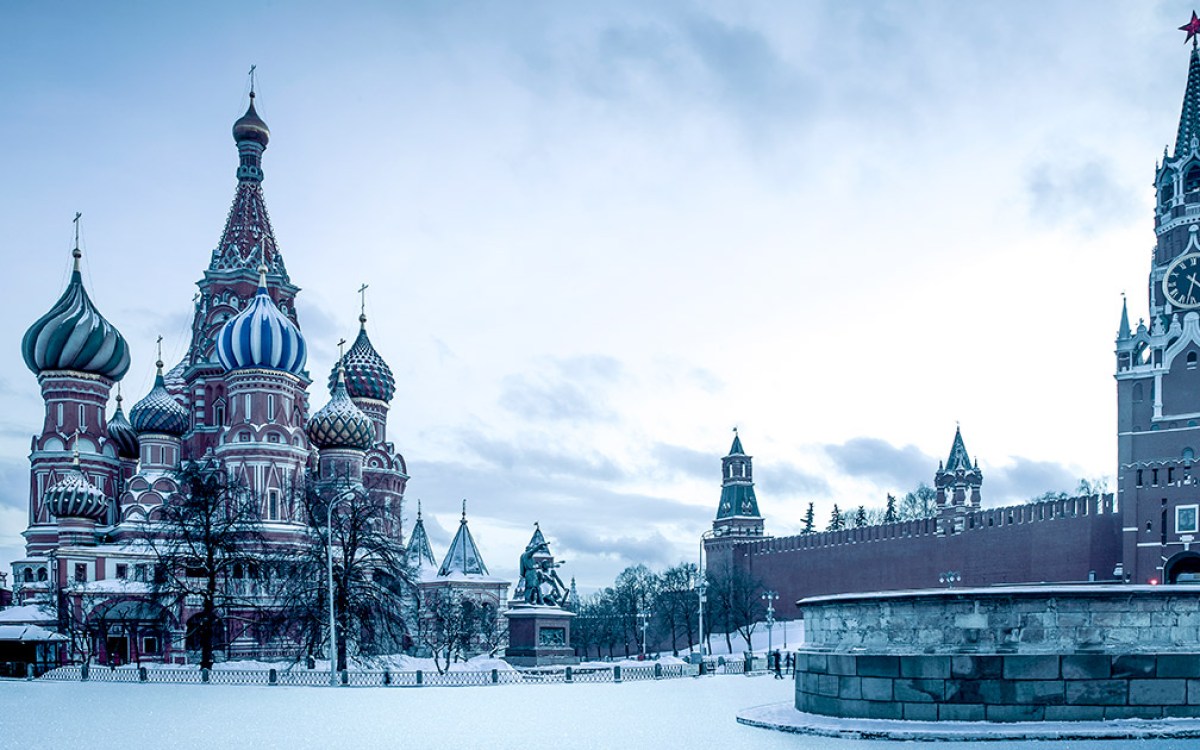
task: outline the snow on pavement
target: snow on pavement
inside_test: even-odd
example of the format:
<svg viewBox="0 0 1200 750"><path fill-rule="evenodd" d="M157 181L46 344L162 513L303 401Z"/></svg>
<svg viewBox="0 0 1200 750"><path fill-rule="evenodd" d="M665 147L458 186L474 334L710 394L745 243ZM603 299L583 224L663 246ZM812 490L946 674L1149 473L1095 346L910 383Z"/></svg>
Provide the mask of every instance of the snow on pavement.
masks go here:
<svg viewBox="0 0 1200 750"><path fill-rule="evenodd" d="M253 748L257 750L347 747L361 750L408 747L498 750L566 747L670 750L674 748L737 750L741 748L806 750L879 747L881 743L786 734L736 724L737 709L788 700L793 683L768 677L718 676L617 684L527 685L455 688L323 688L0 681L0 749L71 748L102 750ZM988 748L1043 750L1082 747L1101 750L1130 747L1126 742L988 744ZM1195 741L1138 741L1138 750L1195 750ZM958 743L939 743L936 748L966 747Z"/></svg>

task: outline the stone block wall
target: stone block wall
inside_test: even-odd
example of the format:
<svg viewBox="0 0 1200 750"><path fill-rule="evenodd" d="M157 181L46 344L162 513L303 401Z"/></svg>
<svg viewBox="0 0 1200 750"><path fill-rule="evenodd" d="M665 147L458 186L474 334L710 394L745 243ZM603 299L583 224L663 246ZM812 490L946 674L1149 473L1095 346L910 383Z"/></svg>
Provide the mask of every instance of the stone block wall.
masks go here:
<svg viewBox="0 0 1200 750"><path fill-rule="evenodd" d="M914 592L818 597L802 601L807 646L835 651L866 650L875 653L1071 653L1077 651L1144 652L1200 651L1200 592L1190 586L1131 586L1096 584L1090 585L927 590Z"/></svg>
<svg viewBox="0 0 1200 750"><path fill-rule="evenodd" d="M798 652L795 679L795 705L799 711L839 717L929 721L1086 721L1129 718L1200 717L1200 652L1160 654L1016 654L994 655L966 654L849 654L803 650Z"/></svg>

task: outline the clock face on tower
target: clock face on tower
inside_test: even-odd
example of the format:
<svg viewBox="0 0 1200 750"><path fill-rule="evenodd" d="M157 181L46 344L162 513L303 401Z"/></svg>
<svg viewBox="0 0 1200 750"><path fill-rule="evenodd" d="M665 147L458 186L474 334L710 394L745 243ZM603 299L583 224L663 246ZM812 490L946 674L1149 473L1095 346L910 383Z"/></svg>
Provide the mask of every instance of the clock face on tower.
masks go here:
<svg viewBox="0 0 1200 750"><path fill-rule="evenodd" d="M1173 306L1187 309L1200 307L1200 253L1189 253L1181 256L1171 263L1166 272L1163 282L1163 289L1166 296Z"/></svg>

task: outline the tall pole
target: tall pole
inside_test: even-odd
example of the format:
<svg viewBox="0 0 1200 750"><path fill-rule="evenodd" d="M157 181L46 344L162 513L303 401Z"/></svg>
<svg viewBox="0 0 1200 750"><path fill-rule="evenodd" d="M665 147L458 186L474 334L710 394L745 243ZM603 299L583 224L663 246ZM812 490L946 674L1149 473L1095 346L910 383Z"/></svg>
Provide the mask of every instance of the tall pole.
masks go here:
<svg viewBox="0 0 1200 750"><path fill-rule="evenodd" d="M331 500L328 506L327 531L327 559L329 606L330 647L330 673L329 682L330 686L337 686L337 645L336 622L334 598L333 558L332 549L332 516L336 500Z"/></svg>
<svg viewBox="0 0 1200 750"><path fill-rule="evenodd" d="M697 584L699 623L700 655L702 659L705 655L704 606L706 599L707 580L704 565L704 541L712 536L712 530L708 530L701 535L699 546L699 567L698 572L699 580Z"/></svg>
<svg viewBox="0 0 1200 750"><path fill-rule="evenodd" d="M774 614L773 601L779 598L779 594L773 591L768 591L760 597L767 602L766 622L768 633L768 657L773 651L773 643L772 638L774 621Z"/></svg>
<svg viewBox="0 0 1200 750"><path fill-rule="evenodd" d="M329 604L330 648L330 673L329 682L330 686L338 685L337 674L337 644L333 566L332 535L332 520L334 507L353 494L348 492L340 495L330 501L327 511L327 561Z"/></svg>

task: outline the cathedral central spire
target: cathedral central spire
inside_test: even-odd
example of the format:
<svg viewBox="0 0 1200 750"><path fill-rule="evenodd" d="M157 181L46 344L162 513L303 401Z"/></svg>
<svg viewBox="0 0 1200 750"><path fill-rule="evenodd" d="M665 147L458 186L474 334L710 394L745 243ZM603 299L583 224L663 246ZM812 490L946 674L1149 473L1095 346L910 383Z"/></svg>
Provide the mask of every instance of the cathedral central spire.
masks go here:
<svg viewBox="0 0 1200 750"><path fill-rule="evenodd" d="M289 278L277 245L265 203L261 184L263 180L262 157L270 139L270 130L256 111L256 96L252 83L247 111L233 125L232 134L238 150L239 160L237 171L238 185L225 227L218 245L214 250L209 268L210 272L240 271L251 275L261 263L266 265L270 274L289 284Z"/></svg>

